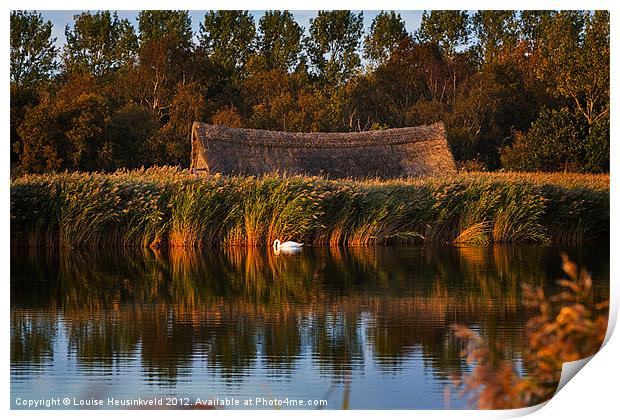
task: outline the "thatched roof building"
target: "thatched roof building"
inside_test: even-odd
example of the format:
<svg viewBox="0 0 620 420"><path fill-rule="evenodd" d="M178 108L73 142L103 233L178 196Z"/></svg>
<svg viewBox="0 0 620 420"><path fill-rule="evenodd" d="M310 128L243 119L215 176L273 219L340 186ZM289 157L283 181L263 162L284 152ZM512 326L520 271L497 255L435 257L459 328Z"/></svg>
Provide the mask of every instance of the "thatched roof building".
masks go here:
<svg viewBox="0 0 620 420"><path fill-rule="evenodd" d="M201 171L231 175L259 175L276 171L289 174L325 175L334 178L358 178L373 177L390 178L429 175L442 175L456 172L456 167L446 139L443 123L439 122L432 125L374 131L343 133L293 133L262 130L229 128L224 126L194 123L192 130L192 145L191 168L197 173Z"/></svg>

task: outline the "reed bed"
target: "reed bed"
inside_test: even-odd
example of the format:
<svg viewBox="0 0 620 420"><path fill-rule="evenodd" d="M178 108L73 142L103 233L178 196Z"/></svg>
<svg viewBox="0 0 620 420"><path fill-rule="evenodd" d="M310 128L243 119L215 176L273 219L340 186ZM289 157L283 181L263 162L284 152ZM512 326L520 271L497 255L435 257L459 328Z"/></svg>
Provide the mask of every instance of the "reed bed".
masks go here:
<svg viewBox="0 0 620 420"><path fill-rule="evenodd" d="M261 177L195 176L186 171L166 167L111 173L64 173L22 176L11 181L11 241L16 246L99 247L103 246L154 247L202 247L222 244L253 246L270 244L277 238L283 241L291 239L317 245L341 245L352 246L398 242L458 243L481 244L497 243L578 244L599 241L607 242L609 234L609 175L493 173L467 173L438 178L420 178L385 180L374 179L360 180L270 174Z"/></svg>

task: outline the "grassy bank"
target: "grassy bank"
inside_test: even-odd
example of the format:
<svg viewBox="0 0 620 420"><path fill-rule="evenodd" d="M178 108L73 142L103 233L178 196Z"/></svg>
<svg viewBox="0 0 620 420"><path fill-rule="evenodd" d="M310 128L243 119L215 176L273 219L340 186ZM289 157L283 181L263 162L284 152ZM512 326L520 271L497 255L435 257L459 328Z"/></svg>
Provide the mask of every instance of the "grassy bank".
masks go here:
<svg viewBox="0 0 620 420"><path fill-rule="evenodd" d="M467 173L440 179L380 180L353 181L296 176L288 177L273 175L260 178L215 176L196 178L186 172L170 168L152 169L102 174L70 173L22 176L11 181L11 241L16 246L96 247L110 245L118 246L197 247L219 244L244 245L265 245L277 238L284 240L294 239L317 245L363 245L400 241L446 243L544 243L577 244L609 240L609 177L605 175L490 173Z"/></svg>

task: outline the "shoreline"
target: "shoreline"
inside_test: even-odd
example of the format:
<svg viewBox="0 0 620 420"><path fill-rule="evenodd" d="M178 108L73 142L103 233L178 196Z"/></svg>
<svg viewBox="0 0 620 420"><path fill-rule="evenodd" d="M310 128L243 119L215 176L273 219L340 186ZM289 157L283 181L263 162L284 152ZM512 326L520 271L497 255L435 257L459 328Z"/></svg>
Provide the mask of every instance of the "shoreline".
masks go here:
<svg viewBox="0 0 620 420"><path fill-rule="evenodd" d="M380 179L354 180L272 174L258 177L208 175L197 177L184 170L162 167L111 173L66 173L21 176L11 180L11 247L95 248L109 246L165 248L202 248L215 245L266 246L276 239L301 241L309 245L352 246L396 244L535 244L576 245L609 241L610 199L609 176L560 173L465 173L438 178Z"/></svg>

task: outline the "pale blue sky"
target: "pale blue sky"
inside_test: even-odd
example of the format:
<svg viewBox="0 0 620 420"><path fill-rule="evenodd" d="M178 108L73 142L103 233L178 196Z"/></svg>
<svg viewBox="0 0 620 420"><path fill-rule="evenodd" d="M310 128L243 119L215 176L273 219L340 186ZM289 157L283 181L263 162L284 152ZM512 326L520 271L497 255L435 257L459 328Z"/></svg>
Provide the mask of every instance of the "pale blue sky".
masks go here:
<svg viewBox="0 0 620 420"><path fill-rule="evenodd" d="M67 24L71 25L73 21L73 16L84 11L82 10L64 10L52 11L49 10L45 11L39 11L45 20L49 20L54 24L53 33L53 37L56 37L58 45L64 45L65 41L64 29ZM406 24L408 32L413 32L418 28L421 20L422 11L413 11L398 11ZM297 22L307 30L310 18L317 16L317 11L291 11L294 15ZM192 21L192 27L195 34L199 32L199 25L202 21L205 14L205 10L191 10L190 14ZM119 10L118 12L119 18L127 18L137 29L137 19L138 11ZM372 21L379 11L364 11L364 31L368 30ZM264 13L262 10L254 10L250 12L252 13L256 23Z"/></svg>

